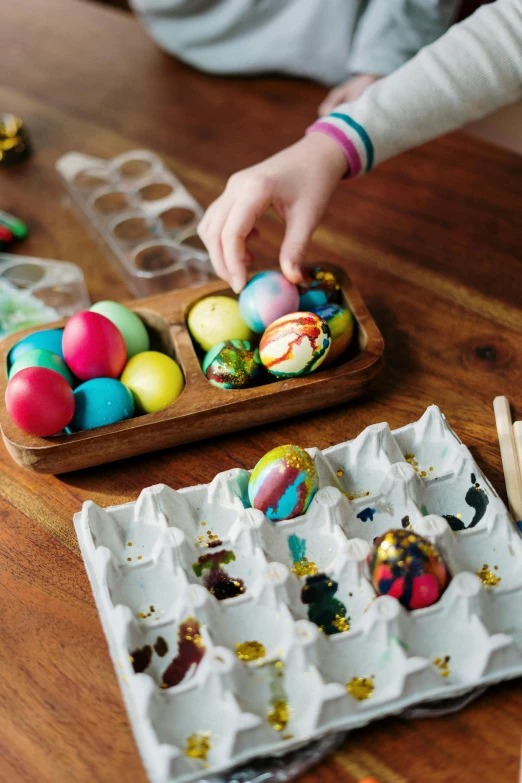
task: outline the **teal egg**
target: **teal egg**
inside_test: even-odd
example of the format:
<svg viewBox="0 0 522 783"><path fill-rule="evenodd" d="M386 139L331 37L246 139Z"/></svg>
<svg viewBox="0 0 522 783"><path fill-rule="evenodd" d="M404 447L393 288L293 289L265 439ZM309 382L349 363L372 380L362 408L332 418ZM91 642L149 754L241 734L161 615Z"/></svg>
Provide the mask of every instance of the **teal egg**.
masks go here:
<svg viewBox="0 0 522 783"><path fill-rule="evenodd" d="M34 348L22 353L11 367L9 374L9 380L17 373L22 370L29 367L44 367L61 374L72 387L74 384L73 376L65 362L60 356L45 349Z"/></svg>
<svg viewBox="0 0 522 783"><path fill-rule="evenodd" d="M105 300L97 303L91 306L90 311L104 316L114 324L120 331L124 339L127 351L127 360L138 354L149 350L150 346L150 341L148 333L144 324L136 313L116 302Z"/></svg>
<svg viewBox="0 0 522 783"><path fill-rule="evenodd" d="M111 378L95 378L82 383L74 392L75 404L75 413L67 429L69 433L92 429L114 423L131 418L134 414L134 398L129 389L120 382Z"/></svg>
<svg viewBox="0 0 522 783"><path fill-rule="evenodd" d="M10 365L14 364L21 355L28 350L37 349L43 349L56 354L63 359L62 344L63 329L51 329L32 333L15 344L11 349L8 360Z"/></svg>

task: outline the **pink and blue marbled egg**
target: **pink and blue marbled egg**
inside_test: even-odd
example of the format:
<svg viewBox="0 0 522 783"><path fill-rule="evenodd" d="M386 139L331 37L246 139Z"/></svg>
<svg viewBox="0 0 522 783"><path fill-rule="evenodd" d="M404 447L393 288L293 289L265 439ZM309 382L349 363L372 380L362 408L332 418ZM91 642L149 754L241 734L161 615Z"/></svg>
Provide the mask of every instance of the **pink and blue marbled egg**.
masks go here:
<svg viewBox="0 0 522 783"><path fill-rule="evenodd" d="M240 294L239 301L240 313L244 322L256 333L263 333L268 326L280 317L299 309L299 293L297 287L285 278L281 273L274 271L266 271L255 275Z"/></svg>
<svg viewBox="0 0 522 783"><path fill-rule="evenodd" d="M284 445L275 448L266 454L257 464L251 474L248 487L248 496L252 507L260 510L270 519L277 522L304 514L319 487L319 480L314 460L304 449L294 445Z"/></svg>

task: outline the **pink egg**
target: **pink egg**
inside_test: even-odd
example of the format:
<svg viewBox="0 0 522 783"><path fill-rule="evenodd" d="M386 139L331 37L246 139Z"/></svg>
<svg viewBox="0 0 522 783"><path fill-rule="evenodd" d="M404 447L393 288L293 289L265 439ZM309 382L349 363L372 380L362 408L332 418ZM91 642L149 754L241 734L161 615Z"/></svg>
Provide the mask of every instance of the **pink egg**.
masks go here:
<svg viewBox="0 0 522 783"><path fill-rule="evenodd" d="M7 411L10 417L17 426L28 434L44 437L56 434L69 424L74 414L75 406L74 394L70 385L61 374L44 367L29 367L20 371L12 377L7 386L5 397Z"/></svg>
<svg viewBox="0 0 522 783"><path fill-rule="evenodd" d="M103 315L88 311L81 311L70 318L64 330L62 344L65 361L76 376L84 381L99 377L118 378L124 369L127 354L125 342L121 333L113 323Z"/></svg>

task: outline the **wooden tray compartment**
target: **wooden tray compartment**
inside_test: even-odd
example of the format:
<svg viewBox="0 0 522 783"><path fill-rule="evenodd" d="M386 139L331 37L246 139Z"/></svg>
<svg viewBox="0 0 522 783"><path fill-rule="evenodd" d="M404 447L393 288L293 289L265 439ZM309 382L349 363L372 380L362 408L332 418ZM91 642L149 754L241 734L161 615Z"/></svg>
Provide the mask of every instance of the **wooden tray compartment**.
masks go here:
<svg viewBox="0 0 522 783"><path fill-rule="evenodd" d="M363 394L375 379L382 365L384 346L382 337L358 292L343 269L327 264L321 264L335 273L341 285L343 298L355 317L357 351L353 357L349 350L346 360L340 359L336 365L304 377L277 381L249 389L239 390L218 389L207 381L186 325L186 315L197 301L211 294L234 295L221 280L196 288L174 291L125 304L142 318L151 333L152 348L164 350L179 362L185 377L185 390L173 404L162 410L103 427L74 434L43 438L25 434L9 419L4 401L7 378L7 357L12 346L28 334L44 329L64 327L65 320L18 332L0 341L0 424L5 444L12 458L23 467L40 473L64 473L263 424L335 405Z"/></svg>

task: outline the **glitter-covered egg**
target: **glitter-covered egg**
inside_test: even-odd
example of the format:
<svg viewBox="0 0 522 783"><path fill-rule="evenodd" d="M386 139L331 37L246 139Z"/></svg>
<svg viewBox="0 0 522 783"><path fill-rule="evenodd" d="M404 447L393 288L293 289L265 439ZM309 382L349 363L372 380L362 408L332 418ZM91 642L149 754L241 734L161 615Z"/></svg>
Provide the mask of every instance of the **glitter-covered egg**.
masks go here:
<svg viewBox="0 0 522 783"><path fill-rule="evenodd" d="M203 371L210 383L219 388L228 389L240 389L256 385L262 378L263 370L258 349L253 349L249 341L239 340L221 341L211 348L207 353L203 361L202 367Z"/></svg>
<svg viewBox="0 0 522 783"><path fill-rule="evenodd" d="M303 271L303 280L298 286L300 297L299 310L303 311L308 310L312 310L317 307L329 303L337 303L340 299L340 285L334 274L330 271L319 266Z"/></svg>
<svg viewBox="0 0 522 783"><path fill-rule="evenodd" d="M270 519L274 521L289 519L305 513L319 486L318 476L314 461L304 449L294 445L283 445L275 448L266 454L257 464L251 474L248 486L248 495L251 506L262 511Z"/></svg>
<svg viewBox="0 0 522 783"><path fill-rule="evenodd" d="M272 323L266 330L261 339L259 350L262 363L273 375L283 378L289 378L311 373L323 362L329 351L331 343L330 329L325 321L314 313L308 312L298 312L285 315Z"/></svg>
<svg viewBox="0 0 522 783"><path fill-rule="evenodd" d="M299 308L299 293L296 286L292 283L282 274L276 271L267 271L256 274L239 295L239 306L242 319L253 331L261 334L271 323L287 313L296 312Z"/></svg>
<svg viewBox="0 0 522 783"><path fill-rule="evenodd" d="M326 321L330 329L332 343L325 362L325 366L329 365L342 354L344 353L350 344L354 330L354 321L352 313L348 309L336 304L331 303L314 308L313 312L321 318Z"/></svg>
<svg viewBox="0 0 522 783"><path fill-rule="evenodd" d="M408 530L390 530L383 536L375 539L373 549L368 559L372 584L378 595L387 595L397 598L403 606L410 610L424 608L437 602L449 583L449 572L437 547L426 539Z"/></svg>

